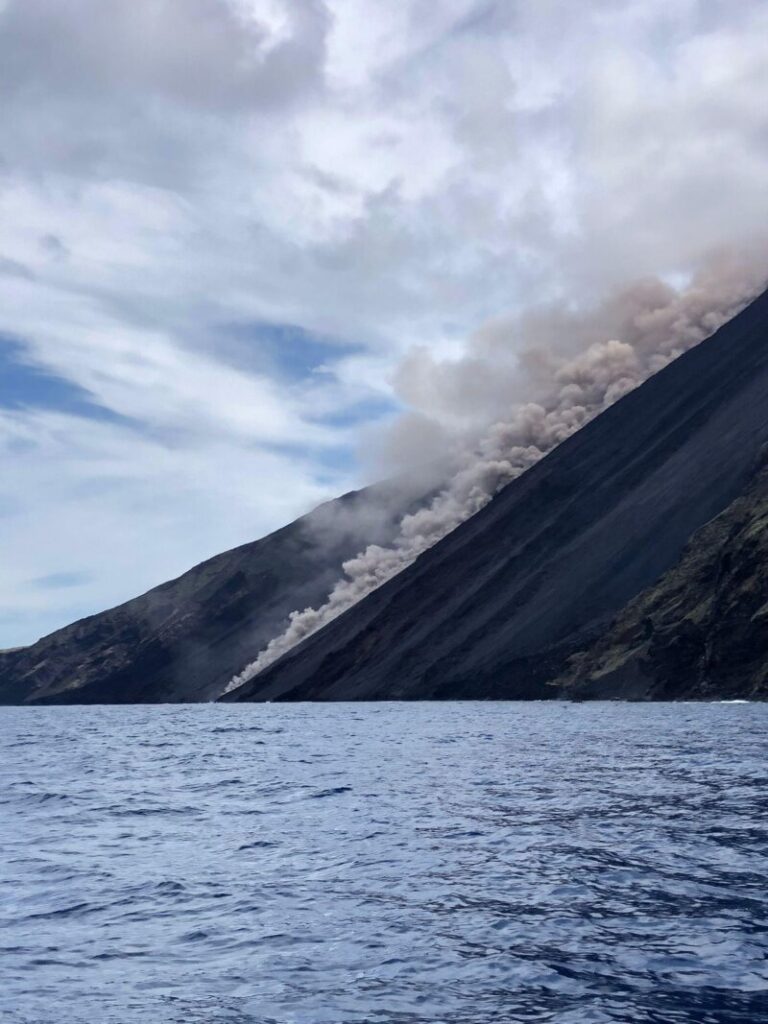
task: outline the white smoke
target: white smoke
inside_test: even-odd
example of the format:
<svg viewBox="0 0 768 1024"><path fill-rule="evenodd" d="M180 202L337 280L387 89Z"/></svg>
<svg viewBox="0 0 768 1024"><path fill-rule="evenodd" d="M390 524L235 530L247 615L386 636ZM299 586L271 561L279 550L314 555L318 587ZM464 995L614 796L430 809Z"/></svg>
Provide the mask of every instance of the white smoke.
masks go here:
<svg viewBox="0 0 768 1024"><path fill-rule="evenodd" d="M291 612L289 624L227 687L228 692L241 685L411 564L417 557L486 505L497 492L597 415L734 316L765 285L764 262L719 257L680 292L655 279L640 281L587 315L555 311L527 320L537 339L549 336L547 348L529 348L513 362L516 371L505 377L496 338L480 337L468 358L447 364L434 364L424 352L404 372L415 396L422 387L434 408L444 402L454 410L462 397L496 406L505 394L519 390L521 379L539 388L538 398L518 404L506 418L490 426L476 443L462 443L453 477L426 506L402 518L396 539L388 546L373 544L343 564L343 574L322 606ZM569 333L558 353L551 337L553 326ZM575 337L587 345L577 356L562 354Z"/></svg>

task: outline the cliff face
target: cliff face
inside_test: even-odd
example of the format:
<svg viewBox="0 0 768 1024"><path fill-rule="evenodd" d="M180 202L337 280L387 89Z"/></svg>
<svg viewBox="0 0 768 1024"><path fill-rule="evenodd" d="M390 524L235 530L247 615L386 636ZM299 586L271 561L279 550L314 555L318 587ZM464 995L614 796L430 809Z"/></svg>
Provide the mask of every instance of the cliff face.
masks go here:
<svg viewBox="0 0 768 1024"><path fill-rule="evenodd" d="M387 542L412 498L412 491L384 486L353 493L325 505L275 533L207 560L182 576L120 606L72 624L25 648L0 652L0 703L120 703L206 700L220 693L230 678L285 624L290 610L323 601L339 575L341 563L370 541Z"/></svg>
<svg viewBox="0 0 768 1024"><path fill-rule="evenodd" d="M300 699L524 698L553 696L553 682L568 672L569 658L599 638L621 610L677 563L692 535L742 494L768 435L768 292L713 335L616 404L503 490L488 506L423 555L413 565L228 697L233 700ZM681 696L687 684L679 678L662 695ZM590 693L613 695L607 682Z"/></svg>
<svg viewBox="0 0 768 1024"><path fill-rule="evenodd" d="M554 684L565 694L578 698L603 697L654 699L768 698L768 468L761 469L743 496L694 535L677 564L650 588L628 604L598 641L571 657L568 668Z"/></svg>

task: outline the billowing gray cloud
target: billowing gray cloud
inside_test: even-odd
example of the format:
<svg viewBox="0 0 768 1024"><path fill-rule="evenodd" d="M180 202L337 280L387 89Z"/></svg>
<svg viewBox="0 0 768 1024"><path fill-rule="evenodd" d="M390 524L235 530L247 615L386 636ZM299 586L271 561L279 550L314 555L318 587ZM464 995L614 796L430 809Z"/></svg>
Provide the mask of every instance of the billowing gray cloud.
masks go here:
<svg viewBox="0 0 768 1024"><path fill-rule="evenodd" d="M0 166L48 176L58 172L76 176L121 177L167 186L191 181L210 164L203 150L222 146L237 119L284 111L311 92L316 99L323 90L323 67L328 14L320 0L280 6L277 22L225 0L93 0L58 3L53 0L10 0L0 14L0 81L4 110Z"/></svg>
<svg viewBox="0 0 768 1024"><path fill-rule="evenodd" d="M9 0L2 11L2 61L0 81L6 99L22 97L41 103L77 100L104 106L118 98L136 108L143 94L166 99L179 105L205 111L267 108L284 105L322 83L322 70L329 16L321 0L303 0L295 4L273 6L278 19L269 18L269 5L263 5L264 16L260 18L258 8L219 0L111 0L107 5L100 0ZM81 127L75 124L68 127L75 132Z"/></svg>

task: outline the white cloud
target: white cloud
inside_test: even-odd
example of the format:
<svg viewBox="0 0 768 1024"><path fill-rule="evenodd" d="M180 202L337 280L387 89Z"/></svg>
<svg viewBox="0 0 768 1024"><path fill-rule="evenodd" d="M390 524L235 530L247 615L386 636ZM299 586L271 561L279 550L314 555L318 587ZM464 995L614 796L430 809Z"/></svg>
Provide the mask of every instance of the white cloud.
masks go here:
<svg viewBox="0 0 768 1024"><path fill-rule="evenodd" d="M317 479L317 468L304 458L239 446L219 438L196 438L175 443L128 431L118 423L96 421L55 412L27 410L0 413L0 456L3 466L0 500L3 569L0 579L0 636L10 645L31 640L45 630L133 596L188 569L192 564L225 548L255 539L329 496L329 488ZM42 576L71 573L84 577L68 587L49 589L34 582ZM339 473L335 483L345 483Z"/></svg>
<svg viewBox="0 0 768 1024"><path fill-rule="evenodd" d="M94 610L220 548L277 525L326 493L349 485L352 432L321 422L333 414L340 423L360 404L391 395L396 367L411 348L423 344L435 359L460 359L481 325L551 298L589 305L611 287L645 272L684 278L710 249L761 233L766 222L768 13L760 0L592 0L531 3L481 0L110 0L5 0L0 13L0 331L20 341L27 361L86 390L114 419L93 421L42 408L13 413L11 432L29 434L26 452L4 481L18 514L0 519L0 558L12 566L2 599L9 608L22 592L49 626L56 617L42 589L25 590L23 580L86 569L94 577L77 599ZM288 324L325 339L325 372L305 373L299 350L277 362L258 324ZM122 535L142 563L141 544L151 543L152 579L122 570L106 585L114 535ZM76 509L79 478L111 459L122 484ZM187 522L191 494L207 526ZM78 533L87 520L92 543L82 551ZM241 331L235 359L230 333Z"/></svg>

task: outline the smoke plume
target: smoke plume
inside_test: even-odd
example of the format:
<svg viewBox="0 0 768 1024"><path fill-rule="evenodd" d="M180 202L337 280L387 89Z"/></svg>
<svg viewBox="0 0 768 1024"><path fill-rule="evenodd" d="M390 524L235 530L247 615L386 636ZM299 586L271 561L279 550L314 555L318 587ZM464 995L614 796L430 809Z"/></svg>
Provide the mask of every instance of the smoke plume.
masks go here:
<svg viewBox="0 0 768 1024"><path fill-rule="evenodd" d="M458 446L452 477L425 506L403 517L395 540L388 546L371 544L343 565L343 573L323 606L292 612L288 626L228 685L228 691L244 683L411 564L422 553L487 504L498 491L608 407L730 319L765 286L764 261L720 257L712 260L686 287L677 290L657 279L646 279L624 289L590 313L556 310L530 315L513 323L499 322L478 333L464 359L438 364L425 352L416 352L400 369L400 389L403 396L434 419L449 423L444 433ZM475 441L470 440L484 410L501 411L506 405L509 414L493 422ZM520 400L520 390L527 390L527 400Z"/></svg>

